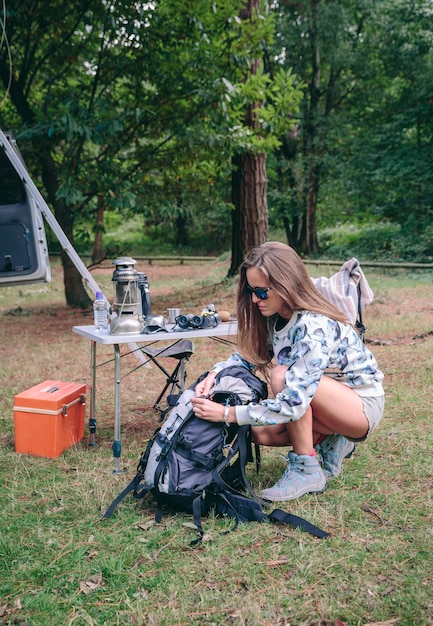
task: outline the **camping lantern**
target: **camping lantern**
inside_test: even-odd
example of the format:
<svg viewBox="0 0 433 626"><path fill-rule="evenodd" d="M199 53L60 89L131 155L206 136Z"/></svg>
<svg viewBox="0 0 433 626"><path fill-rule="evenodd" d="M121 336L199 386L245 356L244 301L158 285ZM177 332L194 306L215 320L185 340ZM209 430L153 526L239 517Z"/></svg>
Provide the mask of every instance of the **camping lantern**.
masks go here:
<svg viewBox="0 0 433 626"><path fill-rule="evenodd" d="M114 334L135 333L140 333L143 327L143 318L141 312L141 296L139 296L139 291L138 284L139 274L134 268L136 261L129 257L122 257L113 261L115 268L112 279L115 285L115 298L113 304L113 309L117 315L111 322L110 327L110 333Z"/></svg>

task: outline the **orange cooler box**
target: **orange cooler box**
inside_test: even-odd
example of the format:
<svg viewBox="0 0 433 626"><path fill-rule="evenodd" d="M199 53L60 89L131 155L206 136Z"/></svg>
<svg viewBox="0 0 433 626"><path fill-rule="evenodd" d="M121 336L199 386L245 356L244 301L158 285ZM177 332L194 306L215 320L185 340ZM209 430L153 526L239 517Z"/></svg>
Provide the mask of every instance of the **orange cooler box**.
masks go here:
<svg viewBox="0 0 433 626"><path fill-rule="evenodd" d="M14 403L15 452L51 458L56 458L65 450L83 438L84 432L86 385L54 380L47 380L15 396Z"/></svg>

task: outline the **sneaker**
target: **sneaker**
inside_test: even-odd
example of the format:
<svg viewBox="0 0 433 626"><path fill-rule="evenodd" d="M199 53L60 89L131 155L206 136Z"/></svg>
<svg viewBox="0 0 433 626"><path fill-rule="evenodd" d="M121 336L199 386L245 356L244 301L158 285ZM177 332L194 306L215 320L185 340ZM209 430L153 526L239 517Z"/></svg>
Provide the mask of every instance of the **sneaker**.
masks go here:
<svg viewBox="0 0 433 626"><path fill-rule="evenodd" d="M346 458L351 457L355 449L355 444L342 435L334 434L325 437L315 448L320 455L322 460L322 466L324 474L328 478L337 477L341 473L343 461Z"/></svg>
<svg viewBox="0 0 433 626"><path fill-rule="evenodd" d="M288 459L288 467L283 475L273 487L266 489L261 492L261 498L272 501L285 501L297 498L308 493L321 493L326 489L327 481L319 462L316 456L302 455L298 455L293 452L289 452Z"/></svg>

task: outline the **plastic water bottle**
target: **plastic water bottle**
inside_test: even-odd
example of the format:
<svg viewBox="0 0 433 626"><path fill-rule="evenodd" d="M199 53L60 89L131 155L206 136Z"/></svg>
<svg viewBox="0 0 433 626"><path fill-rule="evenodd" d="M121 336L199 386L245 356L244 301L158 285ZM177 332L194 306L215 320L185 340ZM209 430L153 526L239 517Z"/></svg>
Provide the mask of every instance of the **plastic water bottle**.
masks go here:
<svg viewBox="0 0 433 626"><path fill-rule="evenodd" d="M94 318L94 322L95 330L100 331L108 331L108 314L105 300L102 292L97 291L96 294L96 298L93 304Z"/></svg>

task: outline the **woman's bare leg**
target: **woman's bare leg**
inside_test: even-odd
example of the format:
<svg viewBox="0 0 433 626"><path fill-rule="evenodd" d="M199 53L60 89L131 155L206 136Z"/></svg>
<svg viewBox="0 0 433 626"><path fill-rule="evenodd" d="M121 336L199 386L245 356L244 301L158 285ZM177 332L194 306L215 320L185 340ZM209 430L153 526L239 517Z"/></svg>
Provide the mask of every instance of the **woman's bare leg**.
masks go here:
<svg viewBox="0 0 433 626"><path fill-rule="evenodd" d="M311 404L304 415L296 421L274 426L260 427L253 428L253 441L261 445L272 446L293 446L293 450L296 454L307 455L313 451L313 445L321 435L326 435L337 433L354 438L362 438L368 430L368 422L363 410L363 405L359 396L347 386L327 376L323 376L319 384ZM276 366L273 370L271 376L271 387L274 395L282 391L285 386L285 374L288 369L284 366Z"/></svg>

